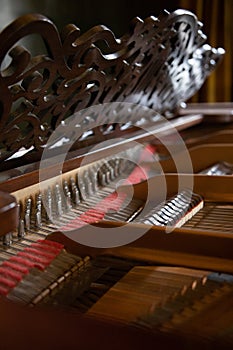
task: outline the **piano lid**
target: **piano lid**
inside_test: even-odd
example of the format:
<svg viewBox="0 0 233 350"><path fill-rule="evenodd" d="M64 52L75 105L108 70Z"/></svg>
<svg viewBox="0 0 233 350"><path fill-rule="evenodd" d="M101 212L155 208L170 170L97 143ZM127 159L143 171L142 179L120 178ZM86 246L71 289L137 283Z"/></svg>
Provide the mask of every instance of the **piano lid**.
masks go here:
<svg viewBox="0 0 233 350"><path fill-rule="evenodd" d="M0 84L1 88L0 153L1 169L7 169L6 160L13 169L15 158L20 159L20 165L38 160L47 144L49 138L58 125L66 126L67 118L80 112L78 126L81 132L72 149L78 149L95 144L101 139L112 138L131 133L135 130L146 125L152 125L159 120L159 115L172 119L180 105L194 94L201 86L224 54L224 49L214 49L206 43L206 38L201 29L202 25L193 14L185 10L178 10L172 13L165 11L157 18L152 16L145 19L135 18L130 25L129 31L118 39L110 29L102 25L98 25L83 33L73 24L67 25L60 34L54 23L49 19L39 14L28 14L17 19L3 30L0 34L1 47L0 52L1 69ZM29 37L36 41L41 38L45 46L45 51L35 55L20 44L22 40ZM116 108L111 107L111 114L108 110L103 117L93 110L91 116L82 111L89 107L112 102L119 102ZM57 147L68 140L62 137L54 143ZM113 116L123 112L124 117L120 123ZM151 111L144 116L138 106Z"/></svg>

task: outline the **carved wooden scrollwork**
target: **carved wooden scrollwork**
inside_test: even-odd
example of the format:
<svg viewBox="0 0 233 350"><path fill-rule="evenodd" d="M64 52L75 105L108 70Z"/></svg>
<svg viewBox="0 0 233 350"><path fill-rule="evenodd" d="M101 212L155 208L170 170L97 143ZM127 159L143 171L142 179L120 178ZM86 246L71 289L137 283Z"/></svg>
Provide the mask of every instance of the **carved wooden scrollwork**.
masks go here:
<svg viewBox="0 0 233 350"><path fill-rule="evenodd" d="M172 117L174 112L179 105L193 95L201 86L207 77L217 64L223 53L223 49L214 49L205 44L206 38L201 30L201 25L192 13L182 10L178 10L173 13L164 12L159 18L151 17L144 20L137 18L131 23L129 31L119 39L115 37L112 31L104 26L99 25L82 34L75 25L67 25L60 34L54 24L47 18L38 14L31 14L20 17L3 30L0 34L0 60L1 64L0 81L0 146L1 150L0 161L4 160L15 154L22 147L28 149L32 148L34 152L40 152L55 128L68 117L76 112L93 105L116 101L129 102L146 106L168 117ZM25 48L19 45L19 40L35 34L42 38L47 51L34 56ZM100 128L88 136L94 140L95 133L102 133ZM5 57L10 57L10 63L4 68ZM113 138L116 128L112 127ZM129 118L134 118L133 112ZM112 124L110 119L107 124Z"/></svg>

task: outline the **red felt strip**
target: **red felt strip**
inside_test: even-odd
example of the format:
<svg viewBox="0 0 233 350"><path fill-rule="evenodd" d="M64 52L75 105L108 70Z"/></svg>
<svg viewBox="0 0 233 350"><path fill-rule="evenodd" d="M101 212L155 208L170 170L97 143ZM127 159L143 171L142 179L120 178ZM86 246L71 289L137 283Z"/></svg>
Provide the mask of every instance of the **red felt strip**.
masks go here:
<svg viewBox="0 0 233 350"><path fill-rule="evenodd" d="M38 262L32 261L24 257L18 256L16 256L11 258L11 261L14 261L18 263L18 264L22 264L22 265L27 267L29 268L33 268L35 267L39 269L40 270L44 270L45 266L45 265Z"/></svg>
<svg viewBox="0 0 233 350"><path fill-rule="evenodd" d="M8 294L9 290L8 288L1 286L0 287L0 295L2 295L6 296Z"/></svg>
<svg viewBox="0 0 233 350"><path fill-rule="evenodd" d="M41 243L32 243L30 247L38 249L43 251L47 251L49 253L56 255L60 253L61 249L60 248L52 247L54 246L45 245Z"/></svg>
<svg viewBox="0 0 233 350"><path fill-rule="evenodd" d="M105 214L102 212L97 212L93 215L94 214L89 214L89 212L86 212L86 213L80 216L80 218L83 220L81 221L90 222L103 219Z"/></svg>
<svg viewBox="0 0 233 350"><path fill-rule="evenodd" d="M17 283L17 281L11 279L0 275L0 283L10 288L16 287L15 286Z"/></svg>
<svg viewBox="0 0 233 350"><path fill-rule="evenodd" d="M27 267L29 268L33 268L34 267L34 263L32 261L19 256L12 256L10 260L17 263Z"/></svg>
<svg viewBox="0 0 233 350"><path fill-rule="evenodd" d="M37 242L42 244L57 248L62 250L64 247L64 245L60 243L53 241L47 240L47 239L45 240L38 240Z"/></svg>
<svg viewBox="0 0 233 350"><path fill-rule="evenodd" d="M28 267L23 266L18 264L14 262L12 262L9 260L3 262L2 266L5 266L17 271L18 271L24 274L28 274L29 270Z"/></svg>
<svg viewBox="0 0 233 350"><path fill-rule="evenodd" d="M34 265L36 268L35 263L39 263L42 267L43 270L46 266L48 266L51 261L51 259L46 259L45 257L41 257L40 255L40 257L33 254L28 253L30 252L25 252L23 251L17 254L20 256L26 258L33 261L34 263Z"/></svg>
<svg viewBox="0 0 233 350"><path fill-rule="evenodd" d="M65 226L61 228L61 230L65 230L76 229L84 226L86 224L84 223L80 224L80 223L78 220L77 223L74 219L74 221L71 222L73 223L70 223Z"/></svg>
<svg viewBox="0 0 233 350"><path fill-rule="evenodd" d="M5 266L0 266L0 274L10 278L17 281L18 283L22 278L22 273L20 273Z"/></svg>
<svg viewBox="0 0 233 350"><path fill-rule="evenodd" d="M95 219L95 220L91 217L85 217L87 218L83 218L83 220L84 222L89 224L97 222L100 220L101 220L101 218L99 219Z"/></svg>
<svg viewBox="0 0 233 350"><path fill-rule="evenodd" d="M38 255L46 258L47 259L51 259L51 260L56 256L53 254L45 252L42 250L29 247L26 248L22 251L27 252L37 255L36 256Z"/></svg>
<svg viewBox="0 0 233 350"><path fill-rule="evenodd" d="M105 213L109 210L109 203L107 202L102 201L96 205L95 209L99 211L101 211Z"/></svg>

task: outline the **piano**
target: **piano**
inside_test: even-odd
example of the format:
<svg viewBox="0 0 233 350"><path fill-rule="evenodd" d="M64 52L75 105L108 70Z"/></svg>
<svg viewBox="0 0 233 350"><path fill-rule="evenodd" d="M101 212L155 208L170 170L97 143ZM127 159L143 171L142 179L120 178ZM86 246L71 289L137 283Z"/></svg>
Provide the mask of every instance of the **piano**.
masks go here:
<svg viewBox="0 0 233 350"><path fill-rule="evenodd" d="M165 11L157 17L135 18L129 26L129 31L118 39L108 27L99 25L84 33L73 24L67 25L60 34L53 21L39 14L30 14L19 17L0 33L1 76L0 195L1 239L0 256L1 349L29 348L38 349L90 349L98 346L102 349L136 349L156 347L179 349L231 349L233 344L233 151L233 103L195 104L187 102L199 89L224 56L224 49L210 46L195 15L185 10L178 10L172 13ZM34 53L27 38L32 39L34 47L42 41L41 53Z"/></svg>

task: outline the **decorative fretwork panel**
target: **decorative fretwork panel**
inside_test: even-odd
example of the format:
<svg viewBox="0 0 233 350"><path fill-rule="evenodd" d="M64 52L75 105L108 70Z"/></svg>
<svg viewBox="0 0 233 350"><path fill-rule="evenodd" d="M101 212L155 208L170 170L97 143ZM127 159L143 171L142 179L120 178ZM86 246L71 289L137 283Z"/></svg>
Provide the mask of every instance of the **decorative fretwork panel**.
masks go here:
<svg viewBox="0 0 233 350"><path fill-rule="evenodd" d="M127 102L145 106L169 118L173 117L177 108L197 91L214 68L224 52L222 49L214 49L205 43L207 39L201 30L201 25L192 13L182 10L170 14L166 11L157 18L151 16L143 21L137 17L131 24L128 33L117 39L111 30L101 25L97 26L82 34L75 25L67 25L60 34L52 21L39 14L30 14L19 18L0 33L0 59L1 63L0 88L0 131L1 160L7 159L23 147L39 153L51 134L60 123L75 113L88 107L109 102ZM36 35L45 43L46 51L33 56L29 50L19 45L19 40ZM99 126L94 128L94 124L90 123L91 132L87 135L89 144L96 142L96 135L100 136L103 130ZM115 125L109 116L108 129L113 137L122 131ZM132 110L128 118L135 123L138 113ZM80 121L81 130L86 130L87 117ZM5 69L3 65L9 55L10 61ZM94 121L98 118L98 125L101 125L101 116L94 116ZM150 119L142 122L153 122L153 112ZM76 143L77 148L83 146L81 141ZM124 129L133 127L130 122ZM80 139L85 139L81 134ZM106 119L102 123L106 125Z"/></svg>

